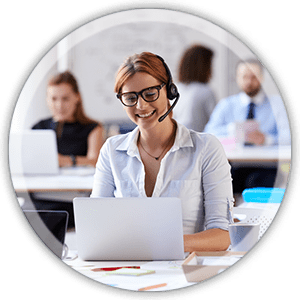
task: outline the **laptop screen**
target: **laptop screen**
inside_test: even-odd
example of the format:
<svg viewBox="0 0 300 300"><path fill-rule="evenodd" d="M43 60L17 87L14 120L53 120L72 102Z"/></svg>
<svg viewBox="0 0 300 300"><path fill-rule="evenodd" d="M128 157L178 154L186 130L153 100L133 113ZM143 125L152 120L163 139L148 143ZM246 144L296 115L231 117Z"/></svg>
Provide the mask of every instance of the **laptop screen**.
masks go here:
<svg viewBox="0 0 300 300"><path fill-rule="evenodd" d="M68 213L65 211L49 211L27 210L23 210L24 213L28 221L33 228L36 233L49 249L56 255L60 258L62 258L65 238L67 228L68 218Z"/></svg>

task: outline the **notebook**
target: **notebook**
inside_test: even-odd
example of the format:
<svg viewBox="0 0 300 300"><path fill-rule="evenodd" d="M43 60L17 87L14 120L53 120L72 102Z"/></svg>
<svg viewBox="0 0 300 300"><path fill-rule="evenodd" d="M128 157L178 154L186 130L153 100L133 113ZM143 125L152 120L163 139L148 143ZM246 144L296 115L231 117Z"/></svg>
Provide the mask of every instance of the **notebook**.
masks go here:
<svg viewBox="0 0 300 300"><path fill-rule="evenodd" d="M66 247L64 243L66 234L69 215L66 211L28 210L23 210L24 213L28 221L36 233L48 248L57 256L62 259L66 256Z"/></svg>
<svg viewBox="0 0 300 300"><path fill-rule="evenodd" d="M55 132L52 130L25 130L21 132L11 132L9 140L9 158L10 170L12 174L21 175L19 174L30 175L53 175L59 173L59 169L57 149L57 144Z"/></svg>
<svg viewBox="0 0 300 300"><path fill-rule="evenodd" d="M94 198L77 197L73 202L78 253L79 257L84 260L137 260L141 261L148 260L179 260L184 259L182 216L181 200L177 198Z"/></svg>

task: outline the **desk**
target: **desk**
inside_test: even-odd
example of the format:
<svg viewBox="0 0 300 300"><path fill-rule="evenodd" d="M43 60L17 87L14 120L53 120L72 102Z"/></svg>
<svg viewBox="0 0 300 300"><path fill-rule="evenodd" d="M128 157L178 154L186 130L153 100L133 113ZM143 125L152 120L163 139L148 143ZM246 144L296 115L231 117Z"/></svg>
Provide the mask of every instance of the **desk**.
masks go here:
<svg viewBox="0 0 300 300"><path fill-rule="evenodd" d="M67 176L63 175L33 176L25 176L17 175L12 176L12 180L14 188L17 193L26 192L67 192L71 191L84 192L89 192L92 190L93 180L93 175L85 176Z"/></svg>
<svg viewBox="0 0 300 300"><path fill-rule="evenodd" d="M118 261L111 262L107 261L95 261L91 262L83 261L78 258L73 261L68 261L64 260L64 262L78 272L98 282L124 289L137 291L140 288L164 283L168 283L166 286L154 289L151 291L161 291L172 290L193 285L194 283L187 282L182 269L180 266L168 269L155 270L155 274L150 274L139 276L117 275L107 275L105 271L93 272L92 269L103 267L133 266L146 267L147 262L143 261L124 262ZM184 261L179 261L178 265L182 263Z"/></svg>
<svg viewBox="0 0 300 300"><path fill-rule="evenodd" d="M280 162L290 163L291 159L291 146L245 146L223 145L226 155L228 159L231 163L246 164L255 164L255 166L259 165L266 166L270 164L276 165Z"/></svg>
<svg viewBox="0 0 300 300"><path fill-rule="evenodd" d="M198 282L188 282L181 266L183 261L150 262L142 261L128 261L124 262L120 261L83 261L78 257L73 260L64 260L64 262L78 272L86 276L87 277L104 284L115 286L119 288L137 291L140 288L163 283L167 283L166 286L154 289L151 291L161 291L172 290L190 286L195 284ZM155 273L141 276L115 275L108 275L103 271L97 272L91 271L96 268L111 267L117 267L119 266L140 266L146 270L155 269ZM66 238L66 243L74 254L76 251L75 232L68 232Z"/></svg>
<svg viewBox="0 0 300 300"><path fill-rule="evenodd" d="M77 167L61 170L60 174L54 175L12 175L12 180L14 188L17 193L32 192L75 192L91 192L93 183L93 178L95 169L90 167Z"/></svg>
<svg viewBox="0 0 300 300"><path fill-rule="evenodd" d="M93 177L94 169L84 172L82 168L80 169L75 168L71 169L67 172L63 172L58 175L46 176L31 176L13 175L12 178L14 188L16 192L55 192L62 191L66 192L70 191L87 192L91 192L93 184ZM280 163L290 163L291 159L291 146L269 147L265 146L245 147L234 147L224 146L225 152L228 159L232 164L251 164L266 166L270 164L277 165ZM73 171L74 175L70 175Z"/></svg>

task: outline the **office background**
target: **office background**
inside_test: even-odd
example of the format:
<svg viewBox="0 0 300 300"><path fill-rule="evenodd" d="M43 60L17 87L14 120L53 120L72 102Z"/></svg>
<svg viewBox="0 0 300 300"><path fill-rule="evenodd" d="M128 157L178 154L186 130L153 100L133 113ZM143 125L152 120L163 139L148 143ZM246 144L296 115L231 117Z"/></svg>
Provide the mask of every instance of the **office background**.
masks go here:
<svg viewBox="0 0 300 300"><path fill-rule="evenodd" d="M4 107L1 111L3 151L7 154L7 134L14 106L21 88L38 59L60 37L68 31L94 17L98 14L102 15L117 9L129 9L124 1L114 1L105 2L94 1L96 5L85 5L72 3L72 14L68 13L70 9L70 2L56 2L44 9L44 3L25 14L24 9L32 5L32 1L19 3L17 11L15 2L8 2L1 21L4 29L2 39L10 47L3 47L3 59L2 80L7 80L3 88ZM298 104L298 80L295 71L299 65L298 40L293 33L299 23L298 12L293 4L287 14L281 3L272 3L272 14L269 2L254 1L253 6L249 5L245 14L245 4L235 0L223 2L219 1L217 6L215 1L201 3L189 0L184 2L172 2L172 6L214 20L226 28L235 32L257 50L272 68L272 73L279 82L287 102L294 135L293 144L297 147L297 128L300 124L296 115ZM7 155L4 155L2 161L2 187L5 198L3 210L7 211L2 221L3 227L7 227L7 222L14 223L10 230L2 230L2 240L10 240L10 247L3 247L2 256L18 258L20 266L17 274L20 279L16 285L16 269L11 267L11 260L7 260L3 263L9 279L4 288L8 293L15 295L23 295L25 289L36 295L41 294L47 289L47 300L58 295L70 297L103 295L108 295L113 299L119 299L125 292L103 286L99 288L92 280L82 280L82 276L74 276L74 272L61 266L61 262L55 258L51 259L49 253L43 247L31 229L27 228L19 210L10 182L7 164ZM290 291L296 291L297 276L280 277L274 270L274 263L282 253L280 245L287 245L291 249L298 248L298 241L290 227L298 217L299 207L297 177L298 172L296 156L294 158L293 175L289 184L287 201L280 211L280 215L265 239L240 265L209 282L194 289L183 289L170 294L171 298L198 299L200 290L202 295L211 297L212 294L227 299L240 295L246 299L256 298L258 289L261 296L285 296L288 285ZM278 267L281 273L291 274L295 267L295 257L289 254ZM281 56L286 50L286 45L289 45L289 55L285 57ZM271 284L276 283L276 289L267 288ZM18 48L21 42L27 43L22 49ZM55 288L49 290L49 281ZM22 255L20 256L20 245L22 245ZM36 285L32 290L33 279ZM60 5L59 11L55 3ZM53 23L53 15L57 17ZM218 285L218 291L213 290ZM12 235L19 238L12 239Z"/></svg>
<svg viewBox="0 0 300 300"><path fill-rule="evenodd" d="M216 25L203 19L174 11L169 13L161 10L154 10L148 13L139 11L122 12L118 17L118 23L114 16L108 16L103 23L103 18L94 20L73 31L52 48L42 59L31 74L20 95L14 114L12 129L20 129L29 128L41 119L51 116L45 102L47 82L50 76L60 71L71 70L78 80L86 112L90 117L106 124L130 122L114 93L114 78L119 66L127 56L144 51L150 51L163 57L171 70L175 84L177 80L177 69L181 56L186 48L195 43L199 43L210 48L214 51L212 80L210 84L218 100L239 91L235 79L235 68L238 60L256 56L249 48L231 34ZM267 94L278 94L279 90L266 69L263 88Z"/></svg>

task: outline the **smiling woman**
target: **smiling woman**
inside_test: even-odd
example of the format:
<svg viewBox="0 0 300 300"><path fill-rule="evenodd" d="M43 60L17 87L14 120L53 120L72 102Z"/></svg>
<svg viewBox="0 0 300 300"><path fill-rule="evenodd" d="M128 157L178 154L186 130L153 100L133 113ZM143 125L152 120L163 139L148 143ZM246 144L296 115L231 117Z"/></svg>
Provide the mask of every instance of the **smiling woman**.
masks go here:
<svg viewBox="0 0 300 300"><path fill-rule="evenodd" d="M130 133L109 138L103 146L97 164L92 193L91 197L177 197L182 200L183 212L184 247L186 252L206 250L226 250L230 243L228 231L229 217L229 206L233 200L231 183L230 168L221 144L216 138L209 134L198 133L190 130L175 121L170 113L179 96L167 66L159 56L148 52L144 52L130 57L122 64L116 77L115 90L117 96L121 101L128 116L138 127ZM176 100L171 107L169 100Z"/></svg>

